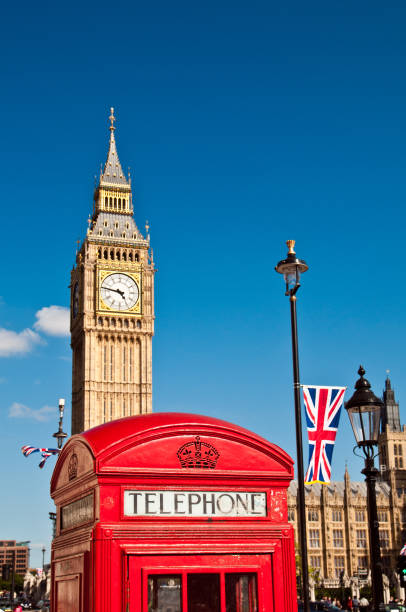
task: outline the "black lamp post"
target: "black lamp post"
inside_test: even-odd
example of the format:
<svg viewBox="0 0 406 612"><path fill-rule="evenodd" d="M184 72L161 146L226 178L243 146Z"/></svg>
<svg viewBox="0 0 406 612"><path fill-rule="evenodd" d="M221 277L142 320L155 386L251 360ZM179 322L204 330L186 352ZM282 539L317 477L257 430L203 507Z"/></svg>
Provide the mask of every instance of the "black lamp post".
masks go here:
<svg viewBox="0 0 406 612"><path fill-rule="evenodd" d="M46 550L44 546L42 549L42 568L44 572L44 568L45 562L44 563L45 558L45 554Z"/></svg>
<svg viewBox="0 0 406 612"><path fill-rule="evenodd" d="M346 402L345 407L348 413L357 445L354 449L358 448L362 450L365 460L365 468L361 471L364 475L367 488L367 498L370 556L372 585L373 611L377 612L384 609L381 553L380 555L379 527L376 498L376 483L379 472L374 465L374 458L377 454L374 448L378 443L381 412L383 402L372 392L370 382L364 378L365 370L361 365L357 373L361 376L355 385L355 391L352 397Z"/></svg>
<svg viewBox="0 0 406 612"><path fill-rule="evenodd" d="M64 411L65 401L63 398L59 399L59 426L58 431L53 434L53 437L57 438L57 444L59 449L62 448L63 442L67 435L63 430L62 426L63 424L63 417Z"/></svg>
<svg viewBox="0 0 406 612"><path fill-rule="evenodd" d="M298 486L299 498L299 532L301 555L302 584L303 606L304 612L310 612L309 582L307 556L306 521L304 476L303 459L302 436L301 409L299 368L297 323L296 302L296 293L300 286L300 275L308 270L308 266L304 261L297 258L294 250L295 240L288 240L286 244L289 250L286 258L278 263L275 270L284 275L286 287L285 294L290 300L292 345L293 367L293 379L295 410L297 465Z"/></svg>

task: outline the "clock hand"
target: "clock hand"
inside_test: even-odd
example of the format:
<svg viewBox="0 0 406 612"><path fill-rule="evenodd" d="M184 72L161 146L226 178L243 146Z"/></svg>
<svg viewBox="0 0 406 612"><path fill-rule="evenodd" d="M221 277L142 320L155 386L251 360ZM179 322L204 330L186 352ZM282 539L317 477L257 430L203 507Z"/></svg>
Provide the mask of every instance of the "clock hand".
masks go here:
<svg viewBox="0 0 406 612"><path fill-rule="evenodd" d="M118 293L120 294L123 299L124 297L124 292L118 289L109 288L109 287L102 286L102 288L109 291L113 291Z"/></svg>

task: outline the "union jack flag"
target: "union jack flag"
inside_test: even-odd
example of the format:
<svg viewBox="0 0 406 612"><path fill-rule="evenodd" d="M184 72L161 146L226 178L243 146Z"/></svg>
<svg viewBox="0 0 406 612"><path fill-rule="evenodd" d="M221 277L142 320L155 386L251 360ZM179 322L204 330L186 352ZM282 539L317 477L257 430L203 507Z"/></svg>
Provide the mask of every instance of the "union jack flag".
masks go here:
<svg viewBox="0 0 406 612"><path fill-rule="evenodd" d="M309 463L305 478L305 484L320 483L329 483L331 476L331 464L335 440L339 423L340 413L346 387L335 387L303 386L303 391L309 442Z"/></svg>
<svg viewBox="0 0 406 612"><path fill-rule="evenodd" d="M39 448L28 445L24 445L21 449L25 457L27 457L31 454L37 452L41 452L42 459L39 464L39 466L42 470L45 464L47 459L52 455L59 454L60 449L48 448Z"/></svg>

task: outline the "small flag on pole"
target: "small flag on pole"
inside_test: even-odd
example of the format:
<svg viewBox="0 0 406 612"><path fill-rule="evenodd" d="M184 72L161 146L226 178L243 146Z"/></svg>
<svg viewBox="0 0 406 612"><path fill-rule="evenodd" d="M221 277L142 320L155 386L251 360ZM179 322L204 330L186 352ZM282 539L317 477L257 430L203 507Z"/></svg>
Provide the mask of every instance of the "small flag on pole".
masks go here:
<svg viewBox="0 0 406 612"><path fill-rule="evenodd" d="M40 452L42 457L42 461L38 464L41 469L43 468L47 460L51 455L55 455L59 453L61 449L47 448L39 448L28 445L24 445L21 450L26 458L33 453Z"/></svg>
<svg viewBox="0 0 406 612"><path fill-rule="evenodd" d="M343 403L346 387L333 387L307 386L303 385L303 391L309 442L309 463L305 478L305 484L321 483L326 484L330 482L332 457L340 416L341 407Z"/></svg>

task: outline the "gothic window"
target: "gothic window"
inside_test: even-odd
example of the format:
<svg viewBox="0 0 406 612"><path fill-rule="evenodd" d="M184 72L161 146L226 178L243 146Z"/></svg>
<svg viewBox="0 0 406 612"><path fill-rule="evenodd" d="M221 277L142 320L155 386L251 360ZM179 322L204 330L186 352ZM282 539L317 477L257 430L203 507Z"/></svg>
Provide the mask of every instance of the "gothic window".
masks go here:
<svg viewBox="0 0 406 612"><path fill-rule="evenodd" d="M310 564L313 569L321 569L321 557L319 556L310 556Z"/></svg>
<svg viewBox="0 0 406 612"><path fill-rule="evenodd" d="M319 519L318 511L314 509L309 509L308 512L308 521L318 521Z"/></svg>
<svg viewBox="0 0 406 612"><path fill-rule="evenodd" d="M127 254L125 250L122 255L123 261L126 261L127 259Z"/></svg>
<svg viewBox="0 0 406 612"><path fill-rule="evenodd" d="M356 510L355 513L355 518L356 522L365 522L365 514L364 510Z"/></svg>
<svg viewBox="0 0 406 612"><path fill-rule="evenodd" d="M139 260L139 256L137 252L134 257L134 261L138 262Z"/></svg>
<svg viewBox="0 0 406 612"><path fill-rule="evenodd" d="M124 399L123 402L123 416L126 416L126 403Z"/></svg>
<svg viewBox="0 0 406 612"><path fill-rule="evenodd" d="M105 423L107 419L107 414L106 399L104 399L103 410L103 419Z"/></svg>
<svg viewBox="0 0 406 612"><path fill-rule="evenodd" d="M98 234L100 237L103 233L104 232L100 229L98 233Z"/></svg>
<svg viewBox="0 0 406 612"><path fill-rule="evenodd" d="M109 197L105 196L105 206L108 207L108 198Z"/></svg>
<svg viewBox="0 0 406 612"><path fill-rule="evenodd" d="M129 261L133 261L133 256L131 250L129 253Z"/></svg>
<svg viewBox="0 0 406 612"><path fill-rule="evenodd" d="M403 459L401 456L399 459L399 468L401 468L402 470L403 466Z"/></svg>
<svg viewBox="0 0 406 612"><path fill-rule="evenodd" d="M107 348L108 347L104 346L103 351L103 379L106 380L107 380Z"/></svg>
<svg viewBox="0 0 406 612"><path fill-rule="evenodd" d="M389 530L383 529L382 531L380 528L379 533L379 539L381 548L389 548Z"/></svg>
<svg viewBox="0 0 406 612"><path fill-rule="evenodd" d="M119 199L118 204L118 209L121 210L121 199Z"/></svg>
<svg viewBox="0 0 406 612"><path fill-rule="evenodd" d="M398 458L396 455L394 459L395 464L395 468L398 468L399 467L398 462Z"/></svg>
<svg viewBox="0 0 406 612"><path fill-rule="evenodd" d="M110 348L110 381L113 381L113 345L111 345Z"/></svg>
<svg viewBox="0 0 406 612"><path fill-rule="evenodd" d="M132 382L132 378L133 362L133 348L131 345L129 348L129 381Z"/></svg>
<svg viewBox="0 0 406 612"><path fill-rule="evenodd" d="M396 455L398 454L397 449L397 444L394 444L394 454Z"/></svg>
<svg viewBox="0 0 406 612"><path fill-rule="evenodd" d="M294 521L295 519L295 510L290 508L289 510L288 508L288 521Z"/></svg>
<svg viewBox="0 0 406 612"><path fill-rule="evenodd" d="M109 235L111 237L113 237L113 232L114 231L110 230Z"/></svg>
<svg viewBox="0 0 406 612"><path fill-rule="evenodd" d="M334 570L335 578L340 578L341 572L345 571L344 557L343 556L339 556L334 558Z"/></svg>
<svg viewBox="0 0 406 612"><path fill-rule="evenodd" d="M141 326L141 321L139 320L137 320L137 328L139 328L140 330Z"/></svg>
<svg viewBox="0 0 406 612"><path fill-rule="evenodd" d="M124 322L124 328L127 328L128 330L129 324L128 319L125 319Z"/></svg>
<svg viewBox="0 0 406 612"><path fill-rule="evenodd" d="M343 548L343 543L344 545L343 538L343 531L340 529L334 529L333 532L333 547L338 548Z"/></svg>
<svg viewBox="0 0 406 612"><path fill-rule="evenodd" d="M122 232L122 237L125 238L126 238L126 233L124 232Z"/></svg>
<svg viewBox="0 0 406 612"><path fill-rule="evenodd" d="M126 382L126 378L127 358L127 348L125 345L123 348L123 357L122 368L123 382Z"/></svg>
<svg viewBox="0 0 406 612"><path fill-rule="evenodd" d="M114 207L116 210L117 206L117 199L115 196L114 201Z"/></svg>
<svg viewBox="0 0 406 612"><path fill-rule="evenodd" d="M137 235L135 231L133 234L133 239L136 239L137 237Z"/></svg>
<svg viewBox="0 0 406 612"><path fill-rule="evenodd" d="M110 400L110 420L114 419L113 418L113 407L112 400Z"/></svg>
<svg viewBox="0 0 406 612"><path fill-rule="evenodd" d="M104 255L103 253L104 259L108 259L108 251L106 250L104 250Z"/></svg>
<svg viewBox="0 0 406 612"><path fill-rule="evenodd" d="M98 320L98 325L102 326L103 322L103 321L102 317L99 317Z"/></svg>
<svg viewBox="0 0 406 612"><path fill-rule="evenodd" d="M386 511L378 511L378 521L381 522L388 522L388 515Z"/></svg>
<svg viewBox="0 0 406 612"><path fill-rule="evenodd" d="M98 257L100 260L102 256L102 252L100 247L98 250Z"/></svg>
<svg viewBox="0 0 406 612"><path fill-rule="evenodd" d="M112 249L110 252L110 257L113 261L114 259L114 252ZM111 237L113 234L113 232L110 232Z"/></svg>
<svg viewBox="0 0 406 612"><path fill-rule="evenodd" d="M342 520L342 514L341 510L332 510L332 521L337 522L341 522Z"/></svg>
<svg viewBox="0 0 406 612"><path fill-rule="evenodd" d="M106 227L108 226L108 223L106 219L103 224L105 228Z"/></svg>
<svg viewBox="0 0 406 612"><path fill-rule="evenodd" d="M112 207L112 197L110 197L110 207Z"/></svg>
<svg viewBox="0 0 406 612"><path fill-rule="evenodd" d="M126 225L126 229L129 229L130 227L129 223L127 221Z"/></svg>
<svg viewBox="0 0 406 612"><path fill-rule="evenodd" d="M309 532L309 547L312 548L320 548L320 533L318 529L310 529Z"/></svg>
<svg viewBox="0 0 406 612"><path fill-rule="evenodd" d="M114 224L115 229L118 229L119 225L118 221L117 223L116 221Z"/></svg>
<svg viewBox="0 0 406 612"><path fill-rule="evenodd" d="M116 251L116 259L119 260L121 259L120 255L120 251L118 251L120 250Z"/></svg>
<svg viewBox="0 0 406 612"><path fill-rule="evenodd" d="M356 544L357 548L361 548L363 549L367 547L366 530L364 529L360 529L362 530L356 530Z"/></svg>

